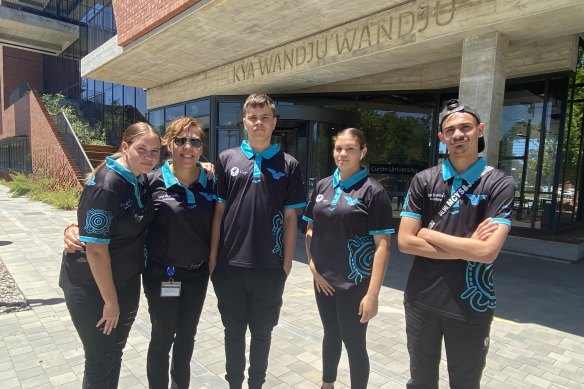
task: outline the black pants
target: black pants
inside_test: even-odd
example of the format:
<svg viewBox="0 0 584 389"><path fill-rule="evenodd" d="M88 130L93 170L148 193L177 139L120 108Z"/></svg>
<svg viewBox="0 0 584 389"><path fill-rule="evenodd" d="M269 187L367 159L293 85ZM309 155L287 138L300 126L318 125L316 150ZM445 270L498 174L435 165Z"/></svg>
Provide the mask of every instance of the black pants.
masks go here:
<svg viewBox="0 0 584 389"><path fill-rule="evenodd" d="M410 357L410 372L411 378L407 384L407 388L412 389L430 388L438 389L439 367L441 355L442 338L444 338L450 386L452 388L469 389L480 388L480 382L488 351L491 320L480 319L463 321L443 316L409 304L405 304L405 309L407 344Z"/></svg>
<svg viewBox="0 0 584 389"><path fill-rule="evenodd" d="M332 296L328 296L315 290L316 301L324 330L324 335L322 344L323 370L322 381L327 382L336 382L338 366L341 356L342 346L344 342L348 356L352 389L366 389L370 370L369 359L366 347L366 338L367 324L360 323L360 317L358 313L360 303L367 292L369 284L365 283L349 290L337 290Z"/></svg>
<svg viewBox="0 0 584 389"><path fill-rule="evenodd" d="M250 389L261 388L265 381L271 338L272 329L278 322L281 307L286 275L283 269L252 269L229 266L215 269L211 278L218 301L218 306L225 329L226 377L231 389L241 388L244 378L245 362L245 338L248 325L251 337L249 357L250 361L248 372L248 384Z"/></svg>
<svg viewBox="0 0 584 389"><path fill-rule="evenodd" d="M67 307L75 327L83 344L85 355L85 368L82 388L89 388L110 389L117 388L120 372L123 351L132 325L135 319L138 309L140 294L140 280L137 279L117 290L118 301L120 309L119 321L116 328L108 335L104 335L101 328L96 328L96 323L102 318L104 302L97 287L83 287L71 284L65 272L62 272L61 282Z"/></svg>
<svg viewBox="0 0 584 389"><path fill-rule="evenodd" d="M149 307L149 312L152 326L151 335L147 358L147 375L150 389L169 389L169 353L172 346L172 363L170 369L170 374L173 388L188 389L190 381L190 363L193 352L197 327L205 300L209 276L208 265L204 265L200 268L192 271L177 269L173 279L181 282L181 293L179 297L161 297L161 282L169 279L164 270L158 267L148 266L143 276L143 284Z"/></svg>

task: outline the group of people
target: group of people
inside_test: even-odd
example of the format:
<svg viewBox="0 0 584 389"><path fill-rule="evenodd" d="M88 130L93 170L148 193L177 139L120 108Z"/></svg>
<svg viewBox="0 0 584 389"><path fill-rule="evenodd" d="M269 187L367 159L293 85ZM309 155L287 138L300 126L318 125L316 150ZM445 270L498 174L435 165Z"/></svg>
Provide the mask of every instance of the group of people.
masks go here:
<svg viewBox="0 0 584 389"><path fill-rule="evenodd" d="M261 388L265 381L273 327L278 323L286 279L290 275L297 233L297 210L304 208L303 219L307 222L306 249L313 278L316 301L323 326L321 389L334 388L343 343L349 358L351 389L367 388L370 367L366 344L367 322L377 315L379 294L389 260L392 211L387 191L361 166L368 149L363 131L352 127L342 130L333 138L333 157L337 168L332 175L318 182L307 205L299 162L270 142L277 120L275 103L265 94L251 94L243 105L243 123L248 136L239 147L221 152L214 168L200 164L205 135L198 120L186 117L171 122L163 138L147 123L136 123L126 128L119 151L99 166L85 184L78 208L78 225L67 226L60 282L70 314L85 350L84 388L117 388L120 371L122 353L137 312L142 279L152 326L147 362L149 388L188 388L195 336L210 277L214 288L225 334L225 376L230 388L241 388L245 378L247 329L250 333L248 388ZM492 281L492 264L503 244L510 225L510 206L515 191L512 178L488 166L478 154L484 147L484 125L473 108L457 100L450 101L440 115L440 139L450 151L445 163L416 174L404 203L398 237L399 250L416 255L405 293L407 335L411 375L408 388L437 388L442 337L446 346L451 387L478 388L485 363L495 299ZM162 148L166 148L171 158L155 171Z"/></svg>

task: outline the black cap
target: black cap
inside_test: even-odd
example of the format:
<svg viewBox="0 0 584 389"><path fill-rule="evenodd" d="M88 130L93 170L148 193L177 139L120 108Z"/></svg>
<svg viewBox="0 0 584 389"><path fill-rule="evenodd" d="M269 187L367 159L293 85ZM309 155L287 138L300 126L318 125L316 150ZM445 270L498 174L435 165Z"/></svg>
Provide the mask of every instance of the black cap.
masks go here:
<svg viewBox="0 0 584 389"><path fill-rule="evenodd" d="M465 112L470 114L474 116L479 124L481 122L480 118L477 112L473 107L469 105L464 103L457 99L451 99L446 101L445 106L439 116L439 125L441 131L443 121L449 116L454 113L461 112ZM479 153L483 151L485 147L485 142L483 137L481 135L478 142L478 151Z"/></svg>

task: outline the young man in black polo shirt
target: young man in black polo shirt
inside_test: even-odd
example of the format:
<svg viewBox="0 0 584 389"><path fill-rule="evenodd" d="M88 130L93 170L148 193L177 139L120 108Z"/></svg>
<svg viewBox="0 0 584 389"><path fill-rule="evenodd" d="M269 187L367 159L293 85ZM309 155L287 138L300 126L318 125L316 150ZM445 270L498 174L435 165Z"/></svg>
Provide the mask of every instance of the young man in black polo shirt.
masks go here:
<svg viewBox="0 0 584 389"><path fill-rule="evenodd" d="M274 102L267 95L253 94L248 97L243 107L244 113L243 123L248 135L248 140L242 142L241 146L221 153L216 164L217 200L212 230L210 264L212 280L218 301L218 306L225 329L226 378L231 388L241 388L244 379L245 359L245 336L248 325L251 333L249 376L248 380L249 388L261 388L265 380L272 330L278 321L286 277L291 269L297 231L297 209L305 206L305 192L298 162L291 156L279 150L278 145L271 145L271 136L277 121Z"/></svg>
<svg viewBox="0 0 584 389"><path fill-rule="evenodd" d="M510 213L515 190L514 178L490 166L478 155L485 147L483 135L485 126L473 108L457 100L449 100L439 118L441 130L438 135L441 142L446 145L450 156L442 164L418 173L412 181L404 205L398 237L399 248L403 252L416 255L409 277L404 296L408 349L410 356L410 378L407 388L437 388L442 339L445 344L450 384L451 388L478 389L488 350L490 327L496 302L493 286L493 264L504 242L510 228Z"/></svg>

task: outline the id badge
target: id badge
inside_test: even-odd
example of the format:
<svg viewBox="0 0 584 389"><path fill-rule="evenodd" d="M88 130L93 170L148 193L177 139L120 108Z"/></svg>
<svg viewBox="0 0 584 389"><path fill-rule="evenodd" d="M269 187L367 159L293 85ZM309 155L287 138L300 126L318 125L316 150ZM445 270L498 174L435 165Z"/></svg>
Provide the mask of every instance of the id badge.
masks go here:
<svg viewBox="0 0 584 389"><path fill-rule="evenodd" d="M180 296L181 288L181 282L162 282L161 285L161 292L160 297L178 297Z"/></svg>

